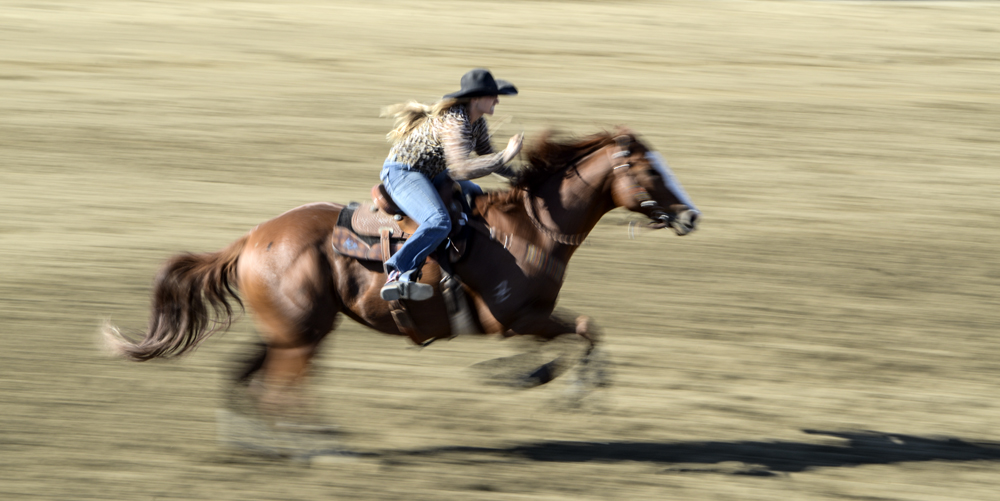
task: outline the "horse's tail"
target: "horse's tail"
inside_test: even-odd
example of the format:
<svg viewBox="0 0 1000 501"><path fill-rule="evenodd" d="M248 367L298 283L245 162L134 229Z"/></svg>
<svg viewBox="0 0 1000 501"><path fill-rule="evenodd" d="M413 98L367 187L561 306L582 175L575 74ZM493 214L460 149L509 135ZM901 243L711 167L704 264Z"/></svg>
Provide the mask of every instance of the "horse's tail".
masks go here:
<svg viewBox="0 0 1000 501"><path fill-rule="evenodd" d="M162 269L155 280L152 310L147 331L137 340L125 335L109 322L102 330L106 341L113 353L134 361L145 361L156 358L172 358L193 350L204 340L214 333L228 329L235 319L236 312L228 299L232 298L243 311L243 305L236 291L236 265L248 238L244 236L222 251L211 253L177 255L170 259Z"/></svg>

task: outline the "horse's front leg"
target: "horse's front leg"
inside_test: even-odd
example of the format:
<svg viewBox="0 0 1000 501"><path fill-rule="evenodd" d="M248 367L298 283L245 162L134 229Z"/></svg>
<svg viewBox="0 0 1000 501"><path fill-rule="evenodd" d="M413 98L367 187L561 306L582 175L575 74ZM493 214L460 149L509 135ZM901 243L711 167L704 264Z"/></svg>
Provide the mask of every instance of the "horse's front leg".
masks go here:
<svg viewBox="0 0 1000 501"><path fill-rule="evenodd" d="M589 317L560 314L555 315L545 312L534 314L523 314L503 333L507 337L523 336L545 343L527 352L512 356L483 362L474 366L489 384L526 388L536 387L548 383L591 355L594 351L598 340L597 331Z"/></svg>
<svg viewBox="0 0 1000 501"><path fill-rule="evenodd" d="M605 350L599 347L599 343L601 335L599 327L587 316L580 316L576 318L577 334L590 343L580 362L576 377L576 383L585 385L588 389L599 388L610 386L610 361Z"/></svg>
<svg viewBox="0 0 1000 501"><path fill-rule="evenodd" d="M521 335L529 333L542 340L551 340L562 337L566 334L573 333L576 341L584 344L583 350L573 355L566 353L538 367L526 376L524 386L530 387L545 384L575 365L576 369L571 375L568 391L565 395L565 403L575 407L581 406L594 390L611 386L610 363L605 350L600 349L601 331L590 317L583 315L569 315L563 313L548 316L543 321L525 317L520 324L516 324L508 331L508 335Z"/></svg>
<svg viewBox="0 0 1000 501"><path fill-rule="evenodd" d="M575 332L579 337L588 342L587 352L585 356L589 356L597 347L599 340L599 330L591 318L585 315L580 315L575 318Z"/></svg>

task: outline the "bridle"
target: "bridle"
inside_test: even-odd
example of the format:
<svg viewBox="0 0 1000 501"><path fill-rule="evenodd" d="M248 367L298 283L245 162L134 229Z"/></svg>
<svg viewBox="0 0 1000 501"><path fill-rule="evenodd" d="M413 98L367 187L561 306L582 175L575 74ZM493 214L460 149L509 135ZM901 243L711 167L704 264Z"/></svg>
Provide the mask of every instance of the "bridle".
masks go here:
<svg viewBox="0 0 1000 501"><path fill-rule="evenodd" d="M632 154L630 147L635 140L631 135L623 134L615 138L615 149L607 151L615 182L612 188L613 192L620 193L624 191L623 195L634 200L636 206L649 211L647 215L652 221L647 226L652 229L660 229L671 225L675 221L676 216L667 212L638 182L635 176L631 171L632 163L629 159ZM528 218L536 228L544 234L558 243L573 246L579 246L587 239L587 233L567 234L547 228L538 218L535 212L531 196L526 193L524 197L525 208ZM616 165L621 159L625 160Z"/></svg>
<svg viewBox="0 0 1000 501"><path fill-rule="evenodd" d="M632 199L638 207L648 210L647 216L652 220L647 227L654 229L660 229L671 225L674 221L676 216L667 212L638 182L635 176L631 171L632 164L630 160L632 153L629 149L634 139L631 135L621 135L615 138L616 144L616 149L615 153L608 152L614 175L617 182L613 187L613 192L621 193L625 196L619 199ZM615 165L618 159L624 159L623 163Z"/></svg>
<svg viewBox="0 0 1000 501"><path fill-rule="evenodd" d="M649 211L645 214L652 220L648 226L655 229L673 225L679 219L674 215L668 214L638 182L631 170L632 164L629 160L632 155L630 147L635 140L631 135L622 135L615 138L615 149L606 150L613 171L612 189L613 197L619 201L623 199L615 194L625 190L624 196L630 196L636 206ZM468 224L488 236L491 240L499 242L515 256L520 266L538 270L546 276L561 283L566 264L552 253L535 246L527 240L499 232L493 227L474 220L469 220ZM526 189L522 196L527 218L538 231L559 244L576 247L582 245L588 236L587 232L568 234L546 227L538 217L533 202L534 197ZM605 146L580 159L575 166L595 155ZM615 164L623 159L623 163Z"/></svg>

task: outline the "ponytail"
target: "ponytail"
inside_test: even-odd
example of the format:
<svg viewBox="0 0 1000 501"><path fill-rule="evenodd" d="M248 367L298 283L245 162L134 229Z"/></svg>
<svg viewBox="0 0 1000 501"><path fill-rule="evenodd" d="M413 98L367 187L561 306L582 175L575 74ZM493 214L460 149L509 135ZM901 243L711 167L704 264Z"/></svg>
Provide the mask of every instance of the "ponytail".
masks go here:
<svg viewBox="0 0 1000 501"><path fill-rule="evenodd" d="M383 109L381 115L383 117L390 117L394 119L394 127L387 135L387 140L394 143L404 138L417 127L424 123L428 118L439 116L454 106L467 104L472 99L468 98L445 98L431 105L426 105L412 100L405 103L401 103L389 106Z"/></svg>

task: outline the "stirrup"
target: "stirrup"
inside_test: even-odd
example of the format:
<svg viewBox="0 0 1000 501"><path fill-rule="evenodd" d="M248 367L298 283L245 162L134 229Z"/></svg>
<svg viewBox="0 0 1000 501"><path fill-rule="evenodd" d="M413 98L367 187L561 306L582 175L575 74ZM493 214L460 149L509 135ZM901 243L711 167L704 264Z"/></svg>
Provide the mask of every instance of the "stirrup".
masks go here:
<svg viewBox="0 0 1000 501"><path fill-rule="evenodd" d="M405 281L395 281L385 284L380 291L380 297L385 301L403 300L422 301L430 298L435 294L432 285L415 282Z"/></svg>

